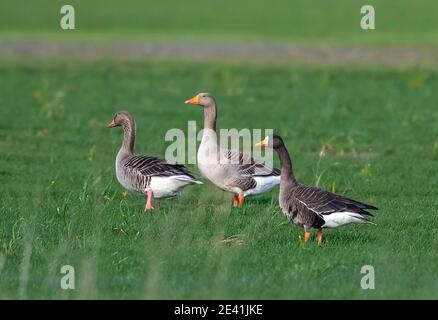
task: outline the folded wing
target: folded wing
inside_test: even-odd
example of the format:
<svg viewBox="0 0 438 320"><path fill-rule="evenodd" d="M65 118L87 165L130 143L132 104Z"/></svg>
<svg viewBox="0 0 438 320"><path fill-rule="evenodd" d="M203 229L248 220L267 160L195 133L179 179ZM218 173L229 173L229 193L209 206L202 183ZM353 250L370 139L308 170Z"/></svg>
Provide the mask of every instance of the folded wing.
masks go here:
<svg viewBox="0 0 438 320"><path fill-rule="evenodd" d="M351 212L363 215L374 216L366 210L378 210L378 208L372 205L361 202L350 198L335 194L320 188L312 186L300 185L294 190L293 194L296 199L303 204L310 210L320 215L329 215L336 212Z"/></svg>

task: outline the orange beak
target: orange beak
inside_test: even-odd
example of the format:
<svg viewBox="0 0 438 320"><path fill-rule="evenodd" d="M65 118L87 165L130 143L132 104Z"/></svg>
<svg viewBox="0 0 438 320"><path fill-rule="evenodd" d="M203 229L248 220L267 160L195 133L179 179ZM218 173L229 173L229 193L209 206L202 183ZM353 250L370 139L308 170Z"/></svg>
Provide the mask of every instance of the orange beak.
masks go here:
<svg viewBox="0 0 438 320"><path fill-rule="evenodd" d="M265 148L268 146L268 141L266 137L265 139L261 141L255 145L256 147Z"/></svg>
<svg viewBox="0 0 438 320"><path fill-rule="evenodd" d="M199 105L199 96L198 95L194 96L194 97L190 99L185 101L185 104L198 105Z"/></svg>
<svg viewBox="0 0 438 320"><path fill-rule="evenodd" d="M107 127L109 128L113 128L117 126L116 125L114 118L108 125Z"/></svg>

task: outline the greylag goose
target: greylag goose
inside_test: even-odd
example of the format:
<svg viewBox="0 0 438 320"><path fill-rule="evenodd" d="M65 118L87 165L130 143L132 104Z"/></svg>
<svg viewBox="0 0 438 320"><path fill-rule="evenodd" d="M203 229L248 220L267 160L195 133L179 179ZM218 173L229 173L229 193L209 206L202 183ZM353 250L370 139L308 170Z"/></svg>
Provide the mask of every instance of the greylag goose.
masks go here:
<svg viewBox="0 0 438 320"><path fill-rule="evenodd" d="M280 170L268 167L264 164L255 162L253 158L249 155L238 151L221 148L218 144L216 132L217 109L217 105L214 98L209 93L201 93L184 102L187 104L203 106L204 112L204 129L197 155L197 164L201 174L222 190L233 194L232 203L233 207L242 206L247 196L260 194L268 191L280 183Z"/></svg>
<svg viewBox="0 0 438 320"><path fill-rule="evenodd" d="M117 112L112 121L107 125L110 128L121 126L124 132L123 142L115 160L116 175L117 179L122 186L128 190L142 195L146 195L146 202L145 211L154 209L151 201L153 196L156 200L155 208L159 208L161 198L171 197L176 195L181 189L188 185L201 184L184 166L175 164L169 164L164 160L154 156L134 154L134 147L136 131L134 118L127 112Z"/></svg>
<svg viewBox="0 0 438 320"><path fill-rule="evenodd" d="M307 242L310 237L310 228L318 228L317 237L318 244L321 244L323 239L322 232L322 228L336 228L350 223L373 224L368 217L373 215L366 210L379 210L375 206L354 200L344 196L329 192L318 187L299 184L296 179L293 172L291 159L281 137L277 135L273 135L272 139L268 136L256 145L263 148L270 147L274 149L278 154L281 164L281 177L279 197L279 205L283 212L291 222L304 227L304 241Z"/></svg>

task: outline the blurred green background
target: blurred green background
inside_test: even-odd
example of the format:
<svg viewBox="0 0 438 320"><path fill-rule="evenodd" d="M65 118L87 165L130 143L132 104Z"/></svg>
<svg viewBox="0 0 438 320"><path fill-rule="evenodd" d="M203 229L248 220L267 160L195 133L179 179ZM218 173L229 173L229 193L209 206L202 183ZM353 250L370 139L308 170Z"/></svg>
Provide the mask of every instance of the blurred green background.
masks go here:
<svg viewBox="0 0 438 320"><path fill-rule="evenodd" d="M164 0L160 1L140 0L113 1L103 0L73 0L69 1L53 0L36 0L31 2L23 0L1 0L0 5L0 37L5 38L23 37L28 38L46 38L67 40L86 38L111 40L116 39L192 39L206 40L219 39L236 40L281 41L305 43L335 44L412 45L434 46L438 44L438 2L433 0L394 0L339 0L335 1L323 0L278 0L274 1L254 0L192 0L178 1ZM65 4L74 5L76 12L76 31L66 32L59 27L60 7ZM360 7L366 4L374 5L376 13L376 30L365 32L360 28Z"/></svg>

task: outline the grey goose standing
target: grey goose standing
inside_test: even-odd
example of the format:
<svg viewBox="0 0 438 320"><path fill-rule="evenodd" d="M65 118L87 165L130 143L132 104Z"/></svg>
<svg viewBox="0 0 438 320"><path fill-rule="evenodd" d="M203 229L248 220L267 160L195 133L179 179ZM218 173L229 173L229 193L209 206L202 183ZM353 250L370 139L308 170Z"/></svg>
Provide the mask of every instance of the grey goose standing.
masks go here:
<svg viewBox="0 0 438 320"><path fill-rule="evenodd" d="M197 154L197 164L201 174L208 179L219 188L233 194L232 205L236 207L244 204L245 197L260 194L268 191L280 183L280 170L268 167L263 163L257 162L248 154L233 150L221 148L218 144L216 130L217 106L213 97L208 93L201 93L186 101L186 104L197 105L202 106L204 110L204 127L201 142Z"/></svg>
<svg viewBox="0 0 438 320"><path fill-rule="evenodd" d="M132 116L127 112L122 111L116 113L113 119L107 126L110 128L121 126L124 132L124 136L122 145L117 155L115 163L116 171L116 176L120 184L128 190L146 196L146 202L145 211L154 209L151 201L153 196L156 200L156 207L159 208L161 198L171 197L176 195L183 188L188 185L201 184L183 165L169 164L164 160L154 156L134 154L134 146L136 133L135 122Z"/></svg>
<svg viewBox="0 0 438 320"><path fill-rule="evenodd" d="M271 137L268 136L262 141L255 145L263 148L264 147L271 147L278 153L281 164L281 176L279 198L279 204L283 212L291 222L304 227L304 241L307 242L310 237L309 229L314 228L318 229L317 240L320 245L322 242L322 228L336 228L350 223L373 224L368 218L373 215L366 210L377 210L377 207L340 195L325 190L314 186L304 185L298 183L294 175L290 156L281 137L276 134Z"/></svg>

